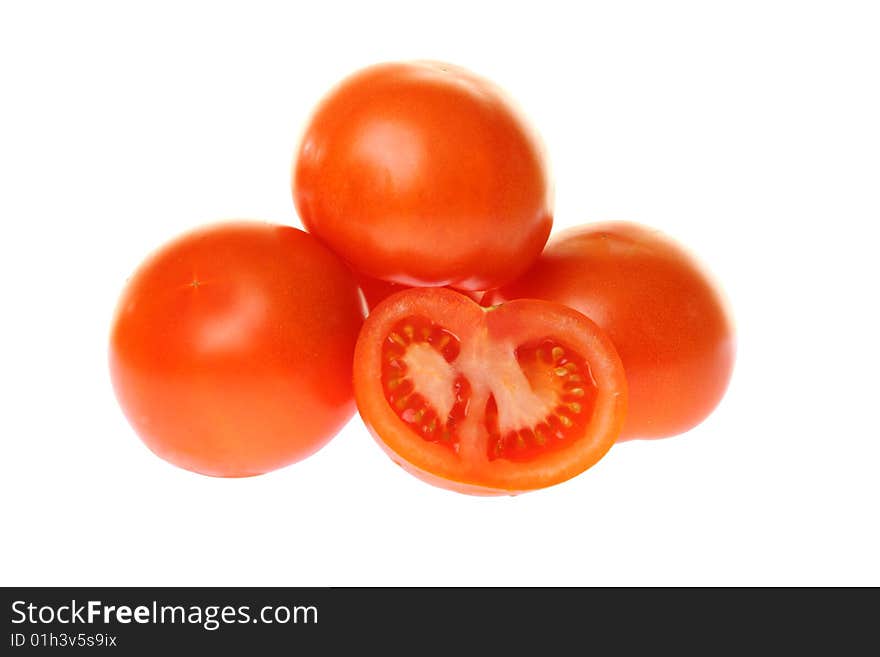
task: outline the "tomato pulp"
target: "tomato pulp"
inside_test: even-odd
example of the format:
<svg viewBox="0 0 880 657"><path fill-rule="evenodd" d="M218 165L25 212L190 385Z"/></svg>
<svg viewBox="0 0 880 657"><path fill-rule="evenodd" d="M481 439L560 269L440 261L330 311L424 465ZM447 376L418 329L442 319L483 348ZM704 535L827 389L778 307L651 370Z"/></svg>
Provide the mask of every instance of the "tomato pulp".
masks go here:
<svg viewBox="0 0 880 657"><path fill-rule="evenodd" d="M460 67L434 62L399 62L375 65L346 78L322 100L307 125L295 161L292 184L295 203L304 225L363 275L411 286L449 286L466 290L484 290L511 281L539 255L552 226L552 189L547 162L539 138L502 90L490 82Z"/></svg>
<svg viewBox="0 0 880 657"><path fill-rule="evenodd" d="M293 228L254 222L233 222L200 228L168 243L141 265L124 289L113 322L110 347L110 371L117 398L133 428L154 453L181 467L208 475L237 477L259 474L303 459L324 445L355 412L351 376L353 349L363 318L356 282L346 265L310 235Z"/></svg>
<svg viewBox="0 0 880 657"><path fill-rule="evenodd" d="M534 265L514 283L484 295L484 306L521 298L545 299L565 304L593 319L610 336L624 365L629 388L629 409L620 440L636 438L661 438L679 434L701 423L719 403L729 383L735 358L734 325L719 288L701 265L679 244L655 230L629 222L606 222L572 228L553 238Z"/></svg>
<svg viewBox="0 0 880 657"><path fill-rule="evenodd" d="M596 463L614 443L624 419L627 396L623 368L611 342L595 324L581 314L561 305L537 300L523 300L487 309L451 289L411 289L393 295L377 306L367 318L356 346L354 380L357 404L362 417L376 439L397 463L429 483L466 493L481 494L516 493L549 486L571 478Z"/></svg>

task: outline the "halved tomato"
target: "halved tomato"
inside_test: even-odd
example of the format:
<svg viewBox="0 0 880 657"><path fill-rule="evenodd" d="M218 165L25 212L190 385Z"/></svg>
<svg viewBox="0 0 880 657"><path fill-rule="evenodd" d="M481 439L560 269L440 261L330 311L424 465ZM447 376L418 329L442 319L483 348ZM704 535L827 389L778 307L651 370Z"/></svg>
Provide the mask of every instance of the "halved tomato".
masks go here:
<svg viewBox="0 0 880 657"><path fill-rule="evenodd" d="M366 320L356 345L354 379L356 402L366 425L393 460L413 474L432 484L470 494L513 494L557 484L579 474L597 462L615 442L625 417L627 391L623 367L613 345L597 325L576 311L556 303L536 300L518 300L486 309L455 291L438 288L416 288L396 293L378 305Z"/></svg>

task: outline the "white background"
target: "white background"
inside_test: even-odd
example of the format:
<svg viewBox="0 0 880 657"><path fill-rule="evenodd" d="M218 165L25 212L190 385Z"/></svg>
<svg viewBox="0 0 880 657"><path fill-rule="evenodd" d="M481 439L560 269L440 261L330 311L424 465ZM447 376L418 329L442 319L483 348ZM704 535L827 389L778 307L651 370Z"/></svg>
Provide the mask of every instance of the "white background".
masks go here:
<svg viewBox="0 0 880 657"><path fill-rule="evenodd" d="M471 2L260 3L3 2L0 17L0 239L2 414L0 584L27 585L880 585L880 433L878 417L877 225L880 218L880 24L875 2L486 3ZM702 426L676 439L619 444L597 466L569 483L514 498L476 499L432 488L405 474L383 455L356 417L322 452L285 470L246 480L215 480L176 469L152 455L131 431L113 397L105 360L110 317L123 281L150 250L194 224L239 216L297 224L288 186L292 154L304 120L319 97L342 76L375 61L410 58L447 59L496 80L518 100L547 142L557 183L556 229L592 220L627 219L658 226L696 251L725 285L739 325L739 355L733 382L721 406Z"/></svg>

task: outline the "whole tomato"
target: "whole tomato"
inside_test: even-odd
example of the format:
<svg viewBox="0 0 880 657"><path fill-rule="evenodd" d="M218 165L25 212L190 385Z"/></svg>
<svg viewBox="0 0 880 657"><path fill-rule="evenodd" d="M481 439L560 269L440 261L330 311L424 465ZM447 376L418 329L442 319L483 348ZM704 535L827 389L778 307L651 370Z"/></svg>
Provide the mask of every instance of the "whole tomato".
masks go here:
<svg viewBox="0 0 880 657"><path fill-rule="evenodd" d="M295 203L304 226L364 275L410 286L450 286L465 290L483 290L511 281L539 255L552 225L552 188L543 149L537 136L506 95L491 82L457 66L433 62L403 62L375 65L346 78L321 101L306 128L295 161L292 184Z"/></svg>
<svg viewBox="0 0 880 657"><path fill-rule="evenodd" d="M298 461L322 447L355 412L351 378L353 350L363 317L357 285L348 267L313 237L292 227L253 222L233 222L200 228L173 240L148 258L129 280L118 303L110 339L110 371L117 398L134 429L153 452L180 467L208 475L238 477L258 474Z"/></svg>
<svg viewBox="0 0 880 657"><path fill-rule="evenodd" d="M719 288L706 271L684 248L658 231L630 222L595 223L567 230L552 239L534 265L513 284L487 293L482 300L485 306L519 298L546 299L566 304L592 319L610 336L622 361L629 387L629 409L620 440L635 438L660 438L679 434L697 425L716 407L725 392L732 373L735 356L734 325Z"/></svg>

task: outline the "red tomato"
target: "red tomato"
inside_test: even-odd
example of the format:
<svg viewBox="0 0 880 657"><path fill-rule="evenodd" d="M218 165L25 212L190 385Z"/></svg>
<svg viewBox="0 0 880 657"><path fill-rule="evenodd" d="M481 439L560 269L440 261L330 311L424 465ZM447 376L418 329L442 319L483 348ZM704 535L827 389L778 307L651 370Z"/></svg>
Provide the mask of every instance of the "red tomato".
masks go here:
<svg viewBox="0 0 880 657"><path fill-rule="evenodd" d="M552 189L543 150L536 135L500 89L488 81L456 66L431 62L377 64L346 79L321 101L303 136L294 167L293 184L294 199L303 224L364 275L408 285L450 286L468 290L483 290L511 281L539 255L552 225Z"/></svg>
<svg viewBox="0 0 880 657"><path fill-rule="evenodd" d="M516 283L486 294L483 301L485 306L525 297L551 300L568 305L593 319L611 338L623 362L629 386L629 411L620 440L635 438L660 438L679 434L697 425L713 410L723 396L731 376L735 354L734 326L720 292L703 268L683 248L654 229L630 223L614 222L583 226L565 231L550 241L540 259Z"/></svg>
<svg viewBox="0 0 880 657"><path fill-rule="evenodd" d="M515 301L489 310L450 289L409 289L387 298L369 315L360 334L355 353L354 385L358 408L369 429L391 458L415 475L435 485L471 494L516 493L544 487L569 479L596 463L614 443L623 422L626 404L626 385L622 365L610 341L589 319L562 305L536 300Z"/></svg>
<svg viewBox="0 0 880 657"><path fill-rule="evenodd" d="M123 291L111 331L110 368L116 395L130 423L150 449L163 458L183 468L210 475L238 477L258 474L298 461L322 447L352 415L354 408L351 375L353 348L363 319L356 283L347 267L313 237L293 228L260 223L239 222L204 227L171 241L140 266Z"/></svg>

